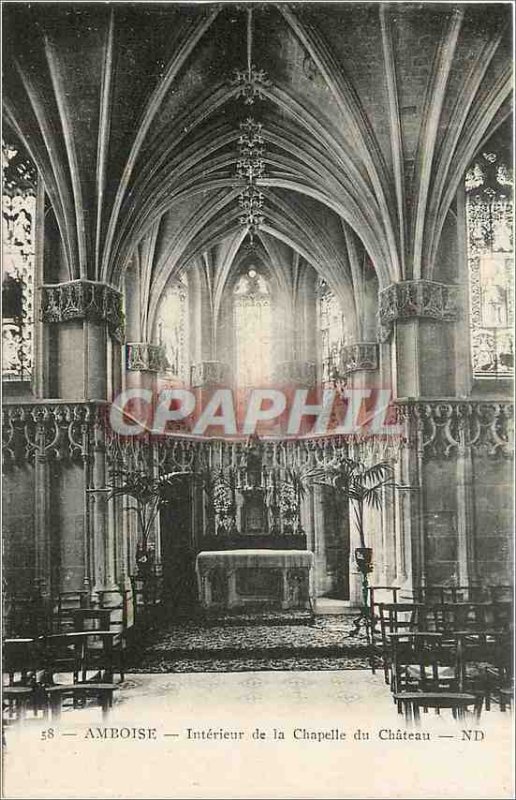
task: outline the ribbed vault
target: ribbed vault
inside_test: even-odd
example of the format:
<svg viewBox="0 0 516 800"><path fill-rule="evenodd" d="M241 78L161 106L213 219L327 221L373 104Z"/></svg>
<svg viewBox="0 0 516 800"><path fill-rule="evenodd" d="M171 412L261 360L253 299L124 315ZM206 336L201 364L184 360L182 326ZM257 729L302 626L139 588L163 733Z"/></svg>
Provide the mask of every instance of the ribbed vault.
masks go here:
<svg viewBox="0 0 516 800"><path fill-rule="evenodd" d="M5 6L5 104L7 124L20 136L38 166L60 230L69 278L90 278L121 286L126 265L136 256L144 266L145 324L150 331L161 293L172 274L209 264L209 283L215 318L246 233L238 221L236 166L239 125L251 111L264 125L266 173L259 183L265 198L265 221L258 241L278 270L278 280L286 292L292 291L299 262L309 264L335 290L353 323L361 318L361 291L364 269L373 264L380 288L403 278L433 278L441 232L466 169L480 144L510 114L511 11L508 5L359 4L310 5L260 4L253 13L253 60L269 77L263 99L246 108L232 80L233 70L245 67L247 8L230 5L141 4L11 5Z"/></svg>

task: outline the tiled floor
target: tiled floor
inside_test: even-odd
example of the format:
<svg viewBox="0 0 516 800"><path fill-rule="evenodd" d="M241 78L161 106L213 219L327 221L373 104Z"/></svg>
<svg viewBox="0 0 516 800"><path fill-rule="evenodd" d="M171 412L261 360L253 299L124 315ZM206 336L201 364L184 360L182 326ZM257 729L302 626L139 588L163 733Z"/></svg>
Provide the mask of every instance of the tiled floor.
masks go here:
<svg viewBox="0 0 516 800"><path fill-rule="evenodd" d="M64 713L59 727L29 720L23 729L8 729L4 766L4 796L10 798L279 798L512 798L512 715L494 711L484 714L478 725L454 722L448 714L424 716L420 730L431 738L416 740L399 739L408 730L396 710L381 676L373 676L366 670L342 671L130 675L118 692L107 733L96 708ZM469 741L461 731L471 729Z"/></svg>

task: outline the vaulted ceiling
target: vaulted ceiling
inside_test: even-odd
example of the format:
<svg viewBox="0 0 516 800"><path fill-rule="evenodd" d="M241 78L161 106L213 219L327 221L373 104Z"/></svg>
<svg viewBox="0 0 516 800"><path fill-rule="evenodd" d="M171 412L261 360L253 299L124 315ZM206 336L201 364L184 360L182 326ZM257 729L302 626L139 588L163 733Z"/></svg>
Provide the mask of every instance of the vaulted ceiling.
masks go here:
<svg viewBox="0 0 516 800"><path fill-rule="evenodd" d="M119 285L126 265L136 252L146 263L150 306L154 308L170 274L195 265L214 271L213 293L219 297L246 234L238 220L237 143L240 123L250 116L263 123L265 174L258 182L264 195L264 219L259 244L291 279L299 259L313 266L343 297L351 286L357 298L364 265L374 265L380 287L403 278L438 276L437 256L441 231L467 167L482 142L511 114L511 9L509 4L259 3L249 22L249 7L232 4L4 4L4 96L6 121L22 139L37 164L56 217L63 242L69 277L96 279ZM246 69L250 46L252 62L267 75L260 100L245 106L233 72Z"/></svg>

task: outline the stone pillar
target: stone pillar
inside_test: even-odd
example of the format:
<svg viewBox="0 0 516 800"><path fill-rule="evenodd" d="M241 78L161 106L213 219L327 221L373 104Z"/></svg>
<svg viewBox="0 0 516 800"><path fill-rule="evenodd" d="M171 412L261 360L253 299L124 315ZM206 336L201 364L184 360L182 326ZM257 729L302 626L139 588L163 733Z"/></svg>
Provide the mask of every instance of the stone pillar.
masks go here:
<svg viewBox="0 0 516 800"><path fill-rule="evenodd" d="M150 404L144 401L140 412L137 405L134 406L135 416L150 425L158 402L158 375L167 368L167 361L164 349L161 345L147 342L130 342L125 344L125 356L124 360L125 370L125 388L130 389L144 389L150 391L152 399Z"/></svg>
<svg viewBox="0 0 516 800"><path fill-rule="evenodd" d="M218 360L211 360L198 362L191 367L191 384L196 396L198 409L203 409L216 388L229 388L231 380L231 372L228 365Z"/></svg>
<svg viewBox="0 0 516 800"><path fill-rule="evenodd" d="M322 583L322 579L326 573L325 540L324 515L323 486L314 486L313 491L314 525L314 578L315 594L319 596L324 594L327 588L326 583Z"/></svg>
<svg viewBox="0 0 516 800"><path fill-rule="evenodd" d="M355 556L355 549L361 547L359 533L352 502L350 502L349 507L350 529L350 564L349 587L349 600L352 605L363 606L363 577L357 566Z"/></svg>
<svg viewBox="0 0 516 800"><path fill-rule="evenodd" d="M123 336L122 298L120 292L106 284L85 280L76 280L67 283L49 284L41 286L41 319L44 325L43 337L48 357L44 360L55 376L55 394L63 399L92 400L110 400L113 387L113 373L120 370L120 366L116 361L117 348L112 345L113 341L120 342Z"/></svg>
<svg viewBox="0 0 516 800"><path fill-rule="evenodd" d="M455 330L461 304L460 287L429 280L408 280L388 286L379 293L378 337L383 349L392 341L391 360L394 396L398 398L414 398L451 397L455 395L456 383L454 351L455 345ZM405 571L413 583L420 583L425 578L424 498L421 433L419 420L412 416L409 420L411 428L411 438L402 455L404 482L419 489L406 493L397 505L399 510L397 538L399 581ZM406 570L402 564L404 555Z"/></svg>
<svg viewBox="0 0 516 800"><path fill-rule="evenodd" d="M275 384L279 386L289 386L309 389L314 387L316 383L316 364L310 361L294 360L281 362L275 366L273 378Z"/></svg>
<svg viewBox="0 0 516 800"><path fill-rule="evenodd" d="M51 545L48 515L49 505L49 479L47 458L42 449L35 456L35 534L36 540L35 553L36 557L35 570L35 576L36 588L44 604L50 603L52 591L52 575L53 567L51 559Z"/></svg>
<svg viewBox="0 0 516 800"><path fill-rule="evenodd" d="M457 530L458 540L457 544L458 572L459 583L464 586L478 578L475 569L474 536L476 528L474 514L473 479L473 465L471 448L468 444L467 417L463 415L460 419L458 432L459 436L459 444L457 450Z"/></svg>
<svg viewBox="0 0 516 800"><path fill-rule="evenodd" d="M386 585L396 583L397 577L396 527L394 491L390 488L384 486L383 493L383 499L381 513L381 520L383 535L383 540L384 550L382 568L382 580Z"/></svg>
<svg viewBox="0 0 516 800"><path fill-rule="evenodd" d="M394 333L394 387L397 397L420 397L451 396L455 394L454 325L459 316L460 296L460 287L426 280L414 280L392 284L379 293L379 340L385 344Z"/></svg>
<svg viewBox="0 0 516 800"><path fill-rule="evenodd" d="M92 478L93 485L89 493L93 507L93 512L90 516L93 528L90 540L93 566L93 576L92 601L106 607L118 606L122 598L119 587L116 581L116 522L113 505L109 507L106 488L107 473L105 433L103 421L99 413L95 420L93 432L93 455Z"/></svg>

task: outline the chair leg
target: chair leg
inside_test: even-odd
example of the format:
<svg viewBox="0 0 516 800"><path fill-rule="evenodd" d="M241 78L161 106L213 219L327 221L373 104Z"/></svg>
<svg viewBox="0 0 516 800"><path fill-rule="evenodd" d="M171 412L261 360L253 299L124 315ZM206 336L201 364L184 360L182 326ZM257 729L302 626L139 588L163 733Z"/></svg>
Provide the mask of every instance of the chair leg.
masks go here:
<svg viewBox="0 0 516 800"><path fill-rule="evenodd" d="M61 716L62 697L60 693L53 692L50 699L51 710L51 714L52 720L59 720Z"/></svg>
<svg viewBox="0 0 516 800"><path fill-rule="evenodd" d="M388 686L390 682L389 679L389 668L387 660L384 655L383 660L383 666L385 682Z"/></svg>
<svg viewBox="0 0 516 800"><path fill-rule="evenodd" d="M107 719L109 715L110 711L112 707L112 690L105 690L100 692L100 699L102 710L102 718Z"/></svg>

